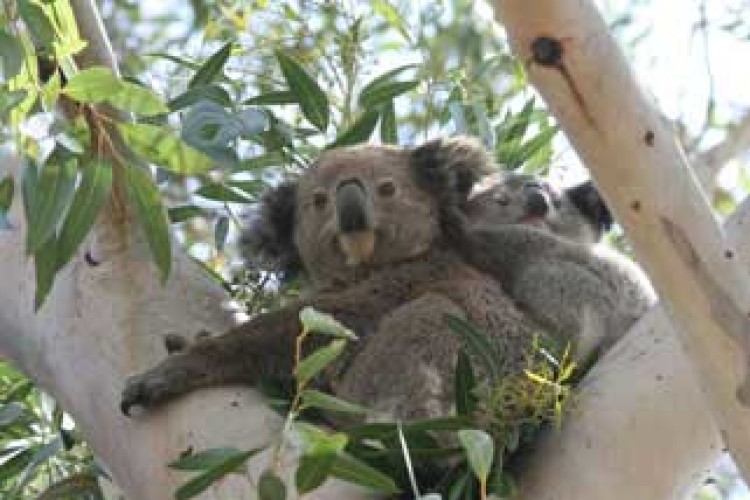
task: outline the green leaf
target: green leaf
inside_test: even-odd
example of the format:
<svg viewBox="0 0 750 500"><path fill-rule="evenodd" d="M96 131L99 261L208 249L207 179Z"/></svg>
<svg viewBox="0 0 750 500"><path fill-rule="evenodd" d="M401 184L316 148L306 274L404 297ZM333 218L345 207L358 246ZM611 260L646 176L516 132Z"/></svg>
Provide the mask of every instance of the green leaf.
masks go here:
<svg viewBox="0 0 750 500"><path fill-rule="evenodd" d="M204 215L204 211L199 207L195 205L186 205L182 206L174 207L168 209L168 216L171 223L178 223L183 222L191 218Z"/></svg>
<svg viewBox="0 0 750 500"><path fill-rule="evenodd" d="M394 144L398 144L398 132L396 120L395 106L392 100L382 106L381 111L380 134L381 140L383 143Z"/></svg>
<svg viewBox="0 0 750 500"><path fill-rule="evenodd" d="M498 381L501 376L501 372L499 364L503 358L497 350L491 343L485 334L463 319L452 314L444 314L444 320L453 333L457 334L463 341L470 354L474 355L481 362L493 381Z"/></svg>
<svg viewBox="0 0 750 500"><path fill-rule="evenodd" d="M236 456L242 452L235 448L214 448L191 454L181 457L171 462L168 466L173 469L187 471L205 470L219 465L229 458Z"/></svg>
<svg viewBox="0 0 750 500"><path fill-rule="evenodd" d="M168 113L169 109L164 102L163 99L151 90L143 86L129 82L123 81L119 89L114 95L110 95L106 100L112 105L120 109L144 116L151 116Z"/></svg>
<svg viewBox="0 0 750 500"><path fill-rule="evenodd" d="M0 81L6 81L16 76L20 71L23 65L24 53L21 43L4 29L0 29Z"/></svg>
<svg viewBox="0 0 750 500"><path fill-rule="evenodd" d="M302 495L311 491L321 485L326 479L336 460L336 454L330 453L331 454L310 455L306 455L300 458L298 467L295 474L295 483L298 493Z"/></svg>
<svg viewBox="0 0 750 500"><path fill-rule="evenodd" d="M72 257L92 226L100 209L108 197L112 183L112 165L104 161L100 161L84 166L81 181L61 229L59 238L57 251L58 267L64 266Z"/></svg>
<svg viewBox="0 0 750 500"><path fill-rule="evenodd" d="M19 89L18 90L8 91L0 91L0 119L4 120L9 112L14 108L26 100L28 94L27 90Z"/></svg>
<svg viewBox="0 0 750 500"><path fill-rule="evenodd" d="M11 206L13 200L14 190L14 178L8 174L0 183L0 213L7 213Z"/></svg>
<svg viewBox="0 0 750 500"><path fill-rule="evenodd" d="M371 136L379 120L380 114L377 109L373 109L367 111L357 118L355 122L328 147L331 148L361 143L367 141Z"/></svg>
<svg viewBox="0 0 750 500"><path fill-rule="evenodd" d="M329 345L315 351L300 362L295 372L295 376L299 384L303 385L315 376L339 356L343 351L346 346L346 341L342 339L332 341Z"/></svg>
<svg viewBox="0 0 750 500"><path fill-rule="evenodd" d="M465 429L458 432L459 441L466 451L468 461L475 475L482 483L486 482L492 463L494 456L494 445L491 437L485 431L470 429Z"/></svg>
<svg viewBox="0 0 750 500"><path fill-rule="evenodd" d="M25 415L26 415L26 410L24 405L17 401L10 401L9 403L0 405L0 428L10 425Z"/></svg>
<svg viewBox="0 0 750 500"><path fill-rule="evenodd" d="M233 104L231 98L224 88L217 84L209 84L189 89L173 99L169 101L168 106L171 111L176 111L187 107L202 101L209 101L214 102L224 107L229 107Z"/></svg>
<svg viewBox="0 0 750 500"><path fill-rule="evenodd" d="M48 164L42 168L38 182L34 188L34 194L29 193L32 198L27 214L28 228L26 243L27 253L33 254L52 237L59 223L64 216L72 200L75 191L76 175L77 170L75 160L69 160L62 165Z"/></svg>
<svg viewBox="0 0 750 500"><path fill-rule="evenodd" d="M258 480L258 492L259 500L286 500L286 487L283 481L280 479L270 471L265 471Z"/></svg>
<svg viewBox="0 0 750 500"><path fill-rule="evenodd" d="M46 52L51 52L55 36L54 28L41 6L38 5L30 0L17 0L18 11L33 39L36 47Z"/></svg>
<svg viewBox="0 0 750 500"><path fill-rule="evenodd" d="M200 86L210 84L221 74L222 70L230 55L233 47L233 42L228 42L219 49L219 50L206 60L206 61L195 74L189 83L188 88L192 89Z"/></svg>
<svg viewBox="0 0 750 500"><path fill-rule="evenodd" d="M62 84L60 73L57 70L42 88L41 93L41 100L45 109L52 109L57 101L60 93Z"/></svg>
<svg viewBox="0 0 750 500"><path fill-rule="evenodd" d="M323 131L327 128L329 121L329 106L327 96L320 88L316 82L294 58L280 51L276 51L276 56L285 79L290 90L295 96L301 108L302 112L309 122L315 126L318 130Z"/></svg>
<svg viewBox="0 0 750 500"><path fill-rule="evenodd" d="M242 102L243 104L250 105L270 105L293 104L298 102L295 93L289 90L282 90L280 91L272 91L248 99Z"/></svg>
<svg viewBox="0 0 750 500"><path fill-rule="evenodd" d="M205 198L217 201L239 203L250 203L254 201L252 197L246 194L242 191L234 187L219 183L209 183L204 185L193 193L194 194Z"/></svg>
<svg viewBox="0 0 750 500"><path fill-rule="evenodd" d="M311 407L323 410L330 411L357 414L366 414L369 410L359 405L345 401L334 396L312 389L307 389L299 393L304 407Z"/></svg>
<svg viewBox="0 0 750 500"><path fill-rule="evenodd" d="M412 40L406 28L406 25L402 17L396 8L388 0L373 0L371 6L376 13L383 17L390 27L398 31L407 42L411 44Z"/></svg>
<svg viewBox="0 0 750 500"><path fill-rule="evenodd" d="M284 166L289 162L281 152L271 152L247 159L242 161L238 166L233 169L233 172L255 170L262 169L271 166Z"/></svg>
<svg viewBox="0 0 750 500"><path fill-rule="evenodd" d="M150 175L146 170L132 166L125 169L129 195L135 206L139 219L144 231L155 262L160 272L162 282L165 282L169 275L172 261L170 237L166 215L162 202L161 196Z"/></svg>
<svg viewBox="0 0 750 500"><path fill-rule="evenodd" d="M299 314L300 321L304 329L308 331L330 336L352 340L357 340L357 335L352 331L338 321L331 315L318 311L311 307L307 306L302 309Z"/></svg>
<svg viewBox="0 0 750 500"><path fill-rule="evenodd" d="M220 216L217 220L215 225L214 234L215 244L218 252L222 252L225 245L229 227L229 220L227 216Z"/></svg>
<svg viewBox="0 0 750 500"><path fill-rule="evenodd" d="M364 89L360 94L359 99L360 105L368 109L376 107L384 103L392 100L396 97L417 87L421 83L417 80L411 80L409 81L385 82L374 87Z"/></svg>
<svg viewBox="0 0 750 500"><path fill-rule="evenodd" d="M38 467L46 462L63 448L62 439L58 436L51 441L38 448L24 470L17 483L11 497L17 497L26 486L34 477L34 472Z"/></svg>
<svg viewBox="0 0 750 500"><path fill-rule="evenodd" d="M185 175L202 173L210 169L212 165L212 160L204 154L189 146L179 139L168 129L158 126L140 123L119 123L118 127L126 144L136 153L142 156L151 162L172 172Z"/></svg>
<svg viewBox="0 0 750 500"><path fill-rule="evenodd" d="M81 102L92 103L98 103L103 101L118 93L123 88L123 82L116 77L110 69L103 67L93 67L84 70L72 76L67 84L63 87L62 92L71 98Z"/></svg>
<svg viewBox="0 0 750 500"><path fill-rule="evenodd" d="M329 473L330 476L362 486L377 490L389 495L394 495L400 492L399 488L391 478L356 458L344 453L336 455L336 459Z"/></svg>
<svg viewBox="0 0 750 500"><path fill-rule="evenodd" d="M35 252L34 257L36 281L36 285L34 307L35 312L39 310L43 304L51 289L54 282L55 275L58 269L57 262L57 241L53 233Z"/></svg>
<svg viewBox="0 0 750 500"><path fill-rule="evenodd" d="M322 455L341 452L349 441L347 435L339 432L327 432L314 425L300 421L294 421L293 431L302 446L302 455Z"/></svg>
<svg viewBox="0 0 750 500"><path fill-rule="evenodd" d="M204 491L217 481L226 475L235 471L247 461L251 457L260 451L260 449L255 449L244 452L238 452L225 458L199 475L183 485L174 493L177 500L186 500L194 497Z"/></svg>
<svg viewBox="0 0 750 500"><path fill-rule="evenodd" d="M367 94L372 92L381 86L396 81L395 78L406 71L418 68L419 64L408 64L397 67L383 74L376 77L365 85L360 92L360 94Z"/></svg>
<svg viewBox="0 0 750 500"><path fill-rule="evenodd" d="M470 360L464 349L459 351L457 361L455 372L455 385L456 413L459 415L471 415L475 409L476 401L473 391L476 385L476 382Z"/></svg>

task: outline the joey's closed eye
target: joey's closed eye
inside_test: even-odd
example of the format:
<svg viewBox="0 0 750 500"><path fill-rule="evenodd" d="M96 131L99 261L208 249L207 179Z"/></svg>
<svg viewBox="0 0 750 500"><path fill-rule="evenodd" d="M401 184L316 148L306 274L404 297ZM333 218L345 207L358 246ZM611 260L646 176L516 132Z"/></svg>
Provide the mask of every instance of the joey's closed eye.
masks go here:
<svg viewBox="0 0 750 500"><path fill-rule="evenodd" d="M506 206L510 204L510 197L508 193L504 191L500 191L493 194L492 198L495 203L502 206Z"/></svg>
<svg viewBox="0 0 750 500"><path fill-rule="evenodd" d="M318 189L313 192L312 202L316 209L321 210L327 205L328 199L328 195L326 191L322 189Z"/></svg>
<svg viewBox="0 0 750 500"><path fill-rule="evenodd" d="M379 196L384 197L391 197L395 195L397 191L397 187L393 179L389 178L378 181L377 186L377 192Z"/></svg>

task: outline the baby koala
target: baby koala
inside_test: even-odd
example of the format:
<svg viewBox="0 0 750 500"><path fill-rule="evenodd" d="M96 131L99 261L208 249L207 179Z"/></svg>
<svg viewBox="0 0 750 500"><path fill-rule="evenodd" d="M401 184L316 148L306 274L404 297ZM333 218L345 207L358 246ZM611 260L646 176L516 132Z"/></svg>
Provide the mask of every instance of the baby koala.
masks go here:
<svg viewBox="0 0 750 500"><path fill-rule="evenodd" d="M657 299L643 272L627 258L597 243L613 222L612 216L594 185L588 182L560 191L534 176L508 173L488 176L477 186L460 213L448 215L448 232L458 241L467 261L482 271L496 277L516 304L555 337L571 342L576 349L577 359L584 361L596 352L611 347Z"/></svg>

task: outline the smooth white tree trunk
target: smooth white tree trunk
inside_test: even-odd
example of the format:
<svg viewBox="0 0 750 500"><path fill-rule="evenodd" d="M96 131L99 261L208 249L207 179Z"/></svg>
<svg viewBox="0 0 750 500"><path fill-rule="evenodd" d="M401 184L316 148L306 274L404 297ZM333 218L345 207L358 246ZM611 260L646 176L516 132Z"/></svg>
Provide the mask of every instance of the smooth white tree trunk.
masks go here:
<svg viewBox="0 0 750 500"><path fill-rule="evenodd" d="M163 408L131 420L118 413L119 396L126 376L154 365L165 355L162 338L167 333L191 334L204 330L222 332L232 323L219 306L224 294L182 252L176 251L173 275L165 287L160 285L147 248L134 219L103 216L80 253L62 273L41 312L33 314L34 276L32 263L23 253L24 228L19 199L9 215L14 229L0 233L0 355L11 360L57 398L78 423L87 440L130 500L168 499L185 478L164 465L187 449L199 450L219 446L254 447L270 441L280 421L250 388L232 388L198 391ZM604 358L588 378L576 410L561 432L546 436L521 479L525 498L596 499L679 498L717 457L721 446L717 428L713 425L689 367L663 315L652 310L617 348ZM251 479L233 474L203 498L232 499L254 498ZM356 493L332 487L307 498L358 498ZM750 204L738 216L734 234L748 236ZM90 0L73 0L79 18L92 13ZM89 23L80 23L85 36L94 40L103 36ZM3 159L1 165L17 176L20 165ZM92 57L88 63L106 63L106 51ZM747 239L736 245L750 251ZM640 199L645 207L652 199L647 195ZM260 471L263 458L253 468Z"/></svg>
<svg viewBox="0 0 750 500"><path fill-rule="evenodd" d="M494 4L498 18L507 30L514 53L525 62L530 78L587 166L629 237L639 261L648 273L679 334L724 440L745 478L750 480L750 381L748 374L750 355L750 278L716 220L707 199L671 132L638 85L622 53L593 3L586 0L496 0Z"/></svg>

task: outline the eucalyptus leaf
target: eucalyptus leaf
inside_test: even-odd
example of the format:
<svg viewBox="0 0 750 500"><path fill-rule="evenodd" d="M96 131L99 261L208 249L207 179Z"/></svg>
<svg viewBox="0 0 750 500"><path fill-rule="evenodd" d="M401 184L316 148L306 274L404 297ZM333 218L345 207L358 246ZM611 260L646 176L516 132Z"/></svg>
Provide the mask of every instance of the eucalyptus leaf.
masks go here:
<svg viewBox="0 0 750 500"><path fill-rule="evenodd" d="M398 96L416 88L420 82L416 80L407 81L385 82L379 85L365 89L360 93L359 100L360 105L368 109L375 107L392 100Z"/></svg>
<svg viewBox="0 0 750 500"><path fill-rule="evenodd" d="M168 106L171 111L176 111L193 105L200 102L205 101L214 102L224 107L229 107L233 104L231 98L224 88L217 84L209 84L189 89L173 99L169 101Z"/></svg>
<svg viewBox="0 0 750 500"><path fill-rule="evenodd" d="M251 105L278 105L299 103L295 93L289 90L281 90L279 91L270 91L245 100L242 104Z"/></svg>
<svg viewBox="0 0 750 500"><path fill-rule="evenodd" d="M172 258L170 237L166 215L162 202L161 196L149 173L146 170L132 166L125 169L129 197L134 203L139 220L144 231L155 262L160 272L162 282L166 281L171 270Z"/></svg>
<svg viewBox="0 0 750 500"><path fill-rule="evenodd" d="M53 286L55 275L58 269L57 262L57 241L55 235L51 234L47 240L34 252L34 257L36 284L34 303L34 308L35 312L39 310L44 303Z"/></svg>
<svg viewBox="0 0 750 500"><path fill-rule="evenodd" d="M336 453L328 453L330 454L310 455L305 455L301 457L295 474L295 483L298 493L302 495L311 491L319 486L326 480L336 461Z"/></svg>
<svg viewBox="0 0 750 500"><path fill-rule="evenodd" d="M299 394L304 407L310 407L326 411L330 411L355 414L364 414L368 413L368 409L359 405L345 401L334 396L312 389L306 389Z"/></svg>
<svg viewBox="0 0 750 500"><path fill-rule="evenodd" d="M144 116L152 116L167 113L169 109L164 102L162 98L153 91L143 86L129 82L123 81L117 91L106 99L110 104L120 109Z"/></svg>
<svg viewBox="0 0 750 500"><path fill-rule="evenodd" d="M14 192L14 179L11 175L7 175L0 182L0 213L7 213L11 206L13 200Z"/></svg>
<svg viewBox="0 0 750 500"><path fill-rule="evenodd" d="M212 83L216 78L220 76L224 66L231 54L233 46L233 42L227 42L215 53L205 61L205 62L195 74L187 86L191 89Z"/></svg>
<svg viewBox="0 0 750 500"><path fill-rule="evenodd" d="M60 222L66 213L75 193L76 175L77 169L75 160L68 160L61 165L53 164L45 165L39 174L39 178L33 196L33 205L29 206L27 214L28 227L26 243L27 253L33 254L53 236Z"/></svg>
<svg viewBox="0 0 750 500"><path fill-rule="evenodd" d="M320 88L316 82L304 69L298 61L281 51L277 51L276 56L283 75L290 90L295 96L305 117L312 124L320 131L325 131L329 122L329 103L326 95Z"/></svg>
<svg viewBox="0 0 750 500"><path fill-rule="evenodd" d="M16 76L20 71L23 66L24 53L23 48L19 41L3 28L0 31L0 81L6 81Z"/></svg>
<svg viewBox="0 0 750 500"><path fill-rule="evenodd" d="M58 267L65 265L72 257L92 226L101 208L109 195L113 179L112 165L105 161L96 161L83 166L81 181L76 192L69 210L60 230L57 253Z"/></svg>
<svg viewBox="0 0 750 500"><path fill-rule="evenodd" d="M253 198L237 188L220 183L209 183L204 185L193 193L193 194L212 200L217 201L239 203L250 203L254 201L254 198Z"/></svg>
<svg viewBox="0 0 750 500"><path fill-rule="evenodd" d="M330 470L329 475L345 481L376 490L389 495L394 495L400 492L400 490L391 478L374 468L354 457L345 453L341 453L337 455L333 465Z"/></svg>
<svg viewBox="0 0 750 500"><path fill-rule="evenodd" d="M367 141L371 136L377 125L380 115L379 111L376 109L367 111L357 118L355 122L328 147L332 148L356 144Z"/></svg>
<svg viewBox="0 0 750 500"><path fill-rule="evenodd" d="M462 348L458 354L455 372L455 393L456 413L459 415L471 415L475 409L476 403L476 398L473 392L476 385L476 381L469 357Z"/></svg>
<svg viewBox="0 0 750 500"><path fill-rule="evenodd" d="M357 335L329 314L318 311L312 307L307 306L300 310L299 317L303 327L307 331L352 340L357 340Z"/></svg>
<svg viewBox="0 0 750 500"><path fill-rule="evenodd" d="M191 218L204 215L203 209L195 205L185 205L183 206L173 207L168 209L168 216L171 223L178 223L183 222Z"/></svg>
<svg viewBox="0 0 750 500"><path fill-rule="evenodd" d="M381 109L380 134L381 142L389 144L398 144L398 132L396 120L395 107L393 100L384 104Z"/></svg>
<svg viewBox="0 0 750 500"><path fill-rule="evenodd" d="M169 467L177 470L190 471L205 470L219 465L228 459L237 456L243 452L235 448L214 448L186 455L169 463Z"/></svg>
<svg viewBox="0 0 750 500"><path fill-rule="evenodd" d="M101 67L93 67L81 71L71 77L67 84L62 88L62 92L77 101L89 103L97 103L102 102L115 95L123 88L124 82L118 79L109 68Z"/></svg>
<svg viewBox="0 0 750 500"><path fill-rule="evenodd" d="M30 0L17 0L16 4L21 18L22 18L34 41L34 45L40 49L51 53L54 40L55 40L55 31L53 25L41 6Z"/></svg>
<svg viewBox="0 0 750 500"><path fill-rule="evenodd" d="M461 444L466 452L468 461L475 475L481 482L485 483L489 474L494 456L494 444L492 438L485 431L470 429L466 429L458 431L458 437Z"/></svg>
<svg viewBox="0 0 750 500"><path fill-rule="evenodd" d="M215 243L216 247L219 252L223 251L225 245L229 227L229 218L226 216L220 216L215 223L214 234Z"/></svg>
<svg viewBox="0 0 750 500"><path fill-rule="evenodd" d="M265 471L260 477L258 481L258 492L259 500L286 500L286 487L283 481L270 471Z"/></svg>
<svg viewBox="0 0 750 500"><path fill-rule="evenodd" d="M209 157L186 144L175 136L168 128L140 123L119 123L118 127L126 144L135 152L151 162L172 172L185 175L201 173L210 169L213 163Z"/></svg>
<svg viewBox="0 0 750 500"><path fill-rule="evenodd" d="M324 369L338 357L343 351L346 346L346 341L342 339L333 340L329 345L318 349L301 361L297 367L295 374L296 379L300 385L304 385L310 380Z"/></svg>
<svg viewBox="0 0 750 500"><path fill-rule="evenodd" d="M186 500L195 497L207 489L213 484L226 475L235 471L243 465L249 458L258 453L261 449L255 449L243 452L238 452L228 456L180 487L175 493L176 500Z"/></svg>

